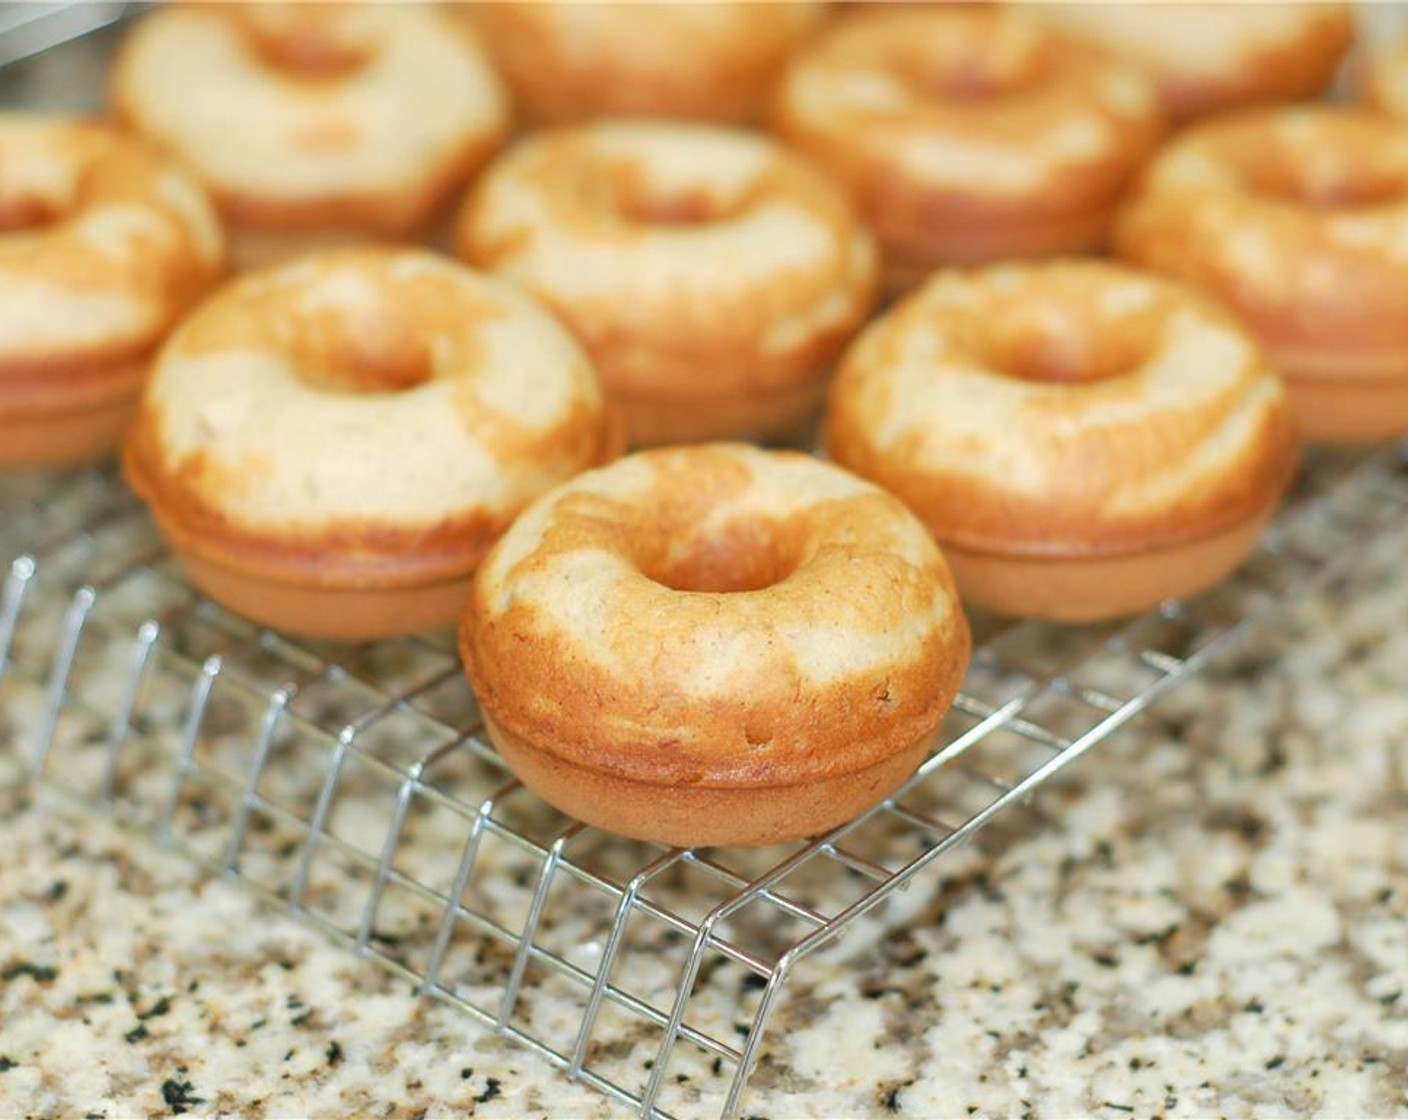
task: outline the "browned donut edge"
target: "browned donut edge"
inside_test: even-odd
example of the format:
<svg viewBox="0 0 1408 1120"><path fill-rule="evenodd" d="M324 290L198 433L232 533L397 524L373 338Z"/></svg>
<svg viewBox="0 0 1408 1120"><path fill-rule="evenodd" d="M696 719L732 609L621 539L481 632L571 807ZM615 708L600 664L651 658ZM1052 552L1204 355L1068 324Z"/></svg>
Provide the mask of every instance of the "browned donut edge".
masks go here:
<svg viewBox="0 0 1408 1120"><path fill-rule="evenodd" d="M489 738L514 773L547 802L583 822L627 837L680 847L723 845L764 845L802 839L843 824L897 789L917 768L932 747L932 733L862 767L823 779L760 787L718 787L642 782L607 773L560 756L504 729L486 714L485 725Z"/></svg>
<svg viewBox="0 0 1408 1120"><path fill-rule="evenodd" d="M122 463L127 482L146 503L164 536L177 550L224 571L313 591L358 588L390 589L466 578L512 521L512 515L490 516L478 511L416 530L365 521L329 528L260 533L238 527L203 501L187 478L205 468L197 457L188 458L175 474L164 469L158 434L159 416L151 404L143 405L122 446ZM610 461L619 454L623 440L619 421L612 418L607 424L594 465Z"/></svg>
<svg viewBox="0 0 1408 1120"><path fill-rule="evenodd" d="M1151 610L1167 599L1184 599L1219 582L1244 562L1278 506L1274 500L1251 517L1198 539L1126 555L1079 557L1046 557L984 553L940 542L964 602L1003 615L1040 618L1063 623L1095 623Z"/></svg>
<svg viewBox="0 0 1408 1120"><path fill-rule="evenodd" d="M234 570L210 561L196 553L176 547L173 554L195 587L227 608L259 624L318 639L362 642L452 625L462 612L471 584L471 576L400 587L310 587Z"/></svg>
<svg viewBox="0 0 1408 1120"><path fill-rule="evenodd" d="M96 406L73 410L24 415L6 414L0 410L0 469L41 468L79 465L99 461L117 448L137 409L138 399L135 393Z"/></svg>
<svg viewBox="0 0 1408 1120"><path fill-rule="evenodd" d="M1408 356L1407 352L1398 367L1401 372L1395 377L1325 377L1288 375L1285 380L1290 402L1299 428L1307 440L1319 443L1354 445L1374 443L1408 434Z"/></svg>

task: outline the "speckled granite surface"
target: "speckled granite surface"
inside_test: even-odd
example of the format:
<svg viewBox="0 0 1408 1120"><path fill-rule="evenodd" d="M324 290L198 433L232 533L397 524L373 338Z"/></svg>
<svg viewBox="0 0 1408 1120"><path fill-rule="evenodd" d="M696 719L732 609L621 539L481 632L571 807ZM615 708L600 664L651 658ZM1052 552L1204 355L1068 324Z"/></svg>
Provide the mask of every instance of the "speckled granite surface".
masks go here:
<svg viewBox="0 0 1408 1120"><path fill-rule="evenodd" d="M794 975L744 1110L755 1116L1408 1116L1408 581L1401 577L1408 532L1380 539L1354 575L1291 611L1041 795L1034 812L1010 818L907 892L887 927L872 921ZM413 999L408 985L261 906L232 884L204 879L182 859L78 810L52 792L18 783L14 758L0 749L0 1115L117 1117L135 1115L611 1116L622 1109L446 1007ZM619 1062L644 1065L653 1048L624 1045Z"/></svg>

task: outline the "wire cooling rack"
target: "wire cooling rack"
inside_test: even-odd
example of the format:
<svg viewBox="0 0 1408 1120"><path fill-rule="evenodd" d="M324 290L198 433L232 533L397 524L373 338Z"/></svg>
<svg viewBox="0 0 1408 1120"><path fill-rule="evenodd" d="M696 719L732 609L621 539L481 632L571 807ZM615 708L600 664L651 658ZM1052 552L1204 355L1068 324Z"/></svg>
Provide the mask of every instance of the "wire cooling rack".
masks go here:
<svg viewBox="0 0 1408 1120"><path fill-rule="evenodd" d="M180 575L136 499L106 470L0 477L0 557L11 557L0 600L0 711L15 729L8 749L27 751L33 773L177 846L216 873L231 875L311 924L646 1115L736 1115L770 1016L797 964L872 909L887 906L911 879L1143 709L1245 627L1318 584L1376 534L1408 518L1408 461L1398 448L1367 455L1316 455L1252 560L1215 591L1116 627L1066 628L975 619L976 659L931 756L904 788L853 822L808 842L761 849L678 850L618 839L558 815L515 781L484 739L448 633L352 647L299 642L250 624L197 595Z"/></svg>
<svg viewBox="0 0 1408 1120"><path fill-rule="evenodd" d="M55 3L44 0L24 2L0 3L0 66L25 59L57 45L114 23L138 5L126 3Z"/></svg>
<svg viewBox="0 0 1408 1120"><path fill-rule="evenodd" d="M810 841L762 849L676 850L614 838L555 813L514 780L484 739L448 634L351 647L298 642L248 623L196 594L179 573L136 500L109 470L0 476L0 749L24 752L35 775L177 847L214 872L235 877L279 906L647 1116L737 1114L769 1020L795 967L869 913L899 924L905 885L1139 712L1239 632L1329 576L1375 534L1408 518L1408 468L1401 448L1366 454L1316 454L1254 557L1226 584L1199 598L1114 627L1063 628L975 619L976 659L928 760L902 790L850 824ZM129 5L0 6L0 103L75 109L96 103L110 31L46 49L117 19Z"/></svg>

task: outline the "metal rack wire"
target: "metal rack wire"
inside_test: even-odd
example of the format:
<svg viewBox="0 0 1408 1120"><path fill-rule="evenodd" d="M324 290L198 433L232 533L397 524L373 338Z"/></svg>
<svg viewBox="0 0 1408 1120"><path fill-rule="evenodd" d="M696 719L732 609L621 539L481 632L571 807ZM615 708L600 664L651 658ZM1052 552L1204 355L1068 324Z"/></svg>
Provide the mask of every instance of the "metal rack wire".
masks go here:
<svg viewBox="0 0 1408 1120"><path fill-rule="evenodd" d="M32 1L0 4L0 66L22 60L57 45L106 26L122 18L135 5L117 2L77 3L54 3Z"/></svg>
<svg viewBox="0 0 1408 1120"><path fill-rule="evenodd" d="M299 642L253 626L197 595L183 579L133 495L107 470L0 477L0 750L24 751L33 774L181 849L214 872L235 877L279 906L647 1116L737 1114L769 1021L795 967L869 915L898 923L904 886L1197 669L1235 634L1327 577L1371 536L1408 517L1408 470L1401 451L1316 456L1254 558L1227 584L1202 597L1114 627L1074 629L975 619L976 660L930 757L904 788L856 820L814 840L764 849L677 850L622 840L566 819L517 784L484 739L448 634L351 647ZM0 66L112 21L125 5L21 6L0 10ZM64 50L106 51L102 35L56 50L54 76L14 67L0 80L0 101L56 82L67 103L91 97L102 71Z"/></svg>
<svg viewBox="0 0 1408 1120"><path fill-rule="evenodd" d="M216 873L235 876L275 903L646 1115L736 1114L770 1016L798 962L895 897L909 881L1150 704L1244 627L1317 584L1372 536L1408 517L1408 467L1397 449L1366 456L1318 455L1255 556L1230 582L1202 597L1114 627L1070 628L977 620L977 658L932 755L906 787L856 820L812 841L764 849L673 850L614 838L560 816L512 779L483 737L448 634L351 647L298 642L253 626L195 594L173 565L144 512L118 480L104 470L0 478L0 556L12 557L0 597L0 710L24 733L8 736L38 775L176 845ZM653 1064L622 1060L621 1040L653 1046Z"/></svg>

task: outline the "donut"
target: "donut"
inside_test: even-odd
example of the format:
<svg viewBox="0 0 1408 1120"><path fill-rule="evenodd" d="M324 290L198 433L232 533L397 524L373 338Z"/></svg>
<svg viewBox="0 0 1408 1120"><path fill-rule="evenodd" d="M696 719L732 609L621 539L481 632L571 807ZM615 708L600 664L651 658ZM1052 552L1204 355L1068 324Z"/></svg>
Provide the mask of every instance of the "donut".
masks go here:
<svg viewBox="0 0 1408 1120"><path fill-rule="evenodd" d="M1039 3L1024 5L1024 11L1074 36L1139 64L1153 78L1166 111L1177 121L1244 105L1311 98L1325 89L1354 38L1354 20L1348 5L1313 3L1279 4L1178 2L1141 4Z"/></svg>
<svg viewBox="0 0 1408 1120"><path fill-rule="evenodd" d="M502 141L508 124L508 102L498 80L463 22L428 6L387 4L193 4L160 8L138 22L116 56L110 82L111 107L118 119L177 153L206 184L231 230L235 259L246 267L316 249L423 237L469 176Z"/></svg>
<svg viewBox="0 0 1408 1120"><path fill-rule="evenodd" d="M478 4L465 8L509 85L525 119L534 125L572 123L605 116L630 115L737 123L755 119L787 55L819 21L821 5L814 3L707 2L672 4L539 2Z"/></svg>
<svg viewBox="0 0 1408 1120"><path fill-rule="evenodd" d="M1273 511L1298 462L1298 445L1283 387L1254 341L1227 312L1180 285L1102 261L1011 264L940 273L865 332L842 361L829 401L826 446L834 461L900 496L929 528L948 560L964 602L1006 615L1085 623L1131 614L1208 587L1240 564Z"/></svg>
<svg viewBox="0 0 1408 1120"><path fill-rule="evenodd" d="M809 455L730 444L706 444L641 452L577 477L533 504L489 554L476 577L460 639L461 655L492 743L521 780L564 813L619 834L671 845L768 844L812 835L841 824L896 789L924 758L969 660L970 636L942 556L917 520L891 495Z"/></svg>
<svg viewBox="0 0 1408 1120"><path fill-rule="evenodd" d="M223 605L260 623L316 637L362 640L453 623L462 609L472 571L492 542L531 500L574 474L612 458L620 444L589 363L571 337L526 295L438 256L414 250L362 249L330 252L247 275L217 292L173 333L156 361L124 451L125 472L195 585Z"/></svg>
<svg viewBox="0 0 1408 1120"><path fill-rule="evenodd" d="M1118 253L1131 262L1188 281L1225 303L1253 330L1288 383L1301 428L1312 440L1356 443L1408 433L1408 125L1347 108L1297 107L1247 110L1192 127L1162 152L1119 220L1115 240Z"/></svg>
<svg viewBox="0 0 1408 1120"><path fill-rule="evenodd" d="M847 184L882 245L887 283L893 290L911 286L936 267L1086 251L1102 246L1116 200L1160 138L1162 118L1152 87L1136 70L998 7L956 7L877 9L845 20L796 55L779 86L771 123L786 141L818 160Z"/></svg>
<svg viewBox="0 0 1408 1120"><path fill-rule="evenodd" d="M457 252L468 262L521 284L552 308L583 342L637 445L728 437L787 438L801 430L819 407L831 363L868 313L876 294L876 259L872 240L842 192L821 174L765 137L706 124L616 121L546 131L523 141L488 169L461 212L456 229Z"/></svg>
<svg viewBox="0 0 1408 1120"><path fill-rule="evenodd" d="M218 278L224 263L223 239L215 213L193 179L159 153L103 124L72 118L0 111L0 468L80 463L100 458L115 447L134 410L151 356L173 324Z"/></svg>

